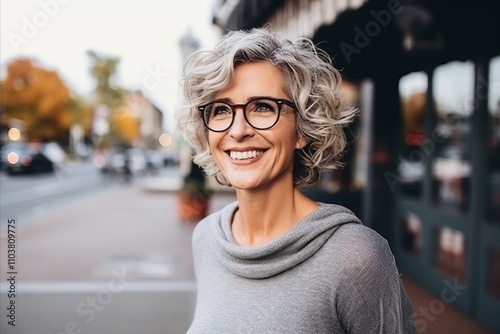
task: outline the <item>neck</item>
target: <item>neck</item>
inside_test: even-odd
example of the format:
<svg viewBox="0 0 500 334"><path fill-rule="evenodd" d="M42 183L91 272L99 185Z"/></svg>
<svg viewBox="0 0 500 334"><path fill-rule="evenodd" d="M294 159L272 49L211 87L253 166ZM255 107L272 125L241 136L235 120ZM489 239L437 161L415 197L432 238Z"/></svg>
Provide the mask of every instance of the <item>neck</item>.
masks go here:
<svg viewBox="0 0 500 334"><path fill-rule="evenodd" d="M267 243L279 237L291 229L304 217L318 207L318 204L312 201L306 197L290 183L290 186L275 186L266 189L256 190L237 190L237 196L239 204L239 208L233 219L232 226L233 236L238 244L244 246L255 246Z"/></svg>

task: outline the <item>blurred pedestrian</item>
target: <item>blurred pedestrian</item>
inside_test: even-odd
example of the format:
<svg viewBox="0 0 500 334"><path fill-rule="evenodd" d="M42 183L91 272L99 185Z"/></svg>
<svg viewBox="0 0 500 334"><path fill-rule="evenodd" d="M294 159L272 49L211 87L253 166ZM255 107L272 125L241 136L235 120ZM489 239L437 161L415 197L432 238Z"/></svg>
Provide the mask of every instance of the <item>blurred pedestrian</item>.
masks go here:
<svg viewBox="0 0 500 334"><path fill-rule="evenodd" d="M132 163L130 153L127 149L125 149L123 150L124 158L123 175L123 179L125 183L130 183L133 176L133 174L131 164Z"/></svg>
<svg viewBox="0 0 500 334"><path fill-rule="evenodd" d="M208 216L196 226L192 239L198 292L195 315L188 333L414 333L413 312L400 278L393 256L386 240L365 225L348 209L340 205L317 203L304 196L299 187L310 185L318 181L321 171L339 167L339 159L346 145L344 129L355 117L357 111L342 102L340 90L341 77L328 56L307 39L286 40L267 27L227 33L212 51L197 51L188 61L183 82L185 102L178 113L178 122L195 151L194 161L209 175L215 175L219 181L235 188L237 201Z"/></svg>

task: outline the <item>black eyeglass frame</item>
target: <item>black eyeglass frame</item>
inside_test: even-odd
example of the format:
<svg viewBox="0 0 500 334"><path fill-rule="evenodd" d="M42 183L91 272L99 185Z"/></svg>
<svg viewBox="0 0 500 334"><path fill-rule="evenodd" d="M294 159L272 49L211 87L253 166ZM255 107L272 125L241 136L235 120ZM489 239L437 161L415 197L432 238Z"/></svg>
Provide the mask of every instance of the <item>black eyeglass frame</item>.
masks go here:
<svg viewBox="0 0 500 334"><path fill-rule="evenodd" d="M244 117L246 122L253 128L259 130L267 130L275 126L279 120L281 114L281 110L283 105L287 105L297 111L296 105L292 102L286 99L281 99L270 97L257 97L250 100L245 104L231 104L224 100L215 100L207 104L197 107L200 113L200 116L203 120L205 127L209 130L213 132L223 132L228 130L233 125L235 118L236 112L236 108L242 108ZM270 100L274 102L278 105L278 113L277 117L275 121L272 125L263 128L252 125L249 121L246 114L246 109L248 105L257 100ZM220 130L214 130L209 127L206 120L204 116L204 112L207 106L208 106L214 103L223 103L227 105L231 108L232 112L232 118L227 128Z"/></svg>

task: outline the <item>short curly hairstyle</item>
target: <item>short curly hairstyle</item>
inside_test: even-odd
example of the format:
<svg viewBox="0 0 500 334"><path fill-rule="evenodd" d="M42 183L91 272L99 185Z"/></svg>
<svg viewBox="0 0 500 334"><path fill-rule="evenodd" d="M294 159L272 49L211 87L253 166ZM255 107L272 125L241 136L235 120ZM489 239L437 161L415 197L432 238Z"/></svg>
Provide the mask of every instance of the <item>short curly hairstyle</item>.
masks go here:
<svg viewBox="0 0 500 334"><path fill-rule="evenodd" d="M333 67L331 58L323 50L316 48L312 41L306 38L300 38L294 41L290 41L268 27L229 32L221 38L212 51L197 51L190 56L185 65L183 73L183 100L176 113L177 124L183 133L185 139L194 149L194 162L201 166L207 175L216 176L218 180L225 180L211 155L208 140L208 131L205 127L197 107L212 101L218 92L226 88L230 83L239 64L253 62L268 61L279 69L284 75L284 90L297 106L297 134L308 140L308 144L302 149L297 151L294 158L293 179L295 186L308 186L317 182L322 171L326 169L335 169L341 166L340 159L346 146L346 137L343 129L355 118L357 109L345 104L340 93L341 76L338 70Z"/></svg>

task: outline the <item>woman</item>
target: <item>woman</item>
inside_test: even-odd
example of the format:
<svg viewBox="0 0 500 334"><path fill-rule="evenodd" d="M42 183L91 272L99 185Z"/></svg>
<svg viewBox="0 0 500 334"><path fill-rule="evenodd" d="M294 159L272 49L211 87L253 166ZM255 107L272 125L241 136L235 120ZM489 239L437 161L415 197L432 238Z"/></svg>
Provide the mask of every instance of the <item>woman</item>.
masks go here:
<svg viewBox="0 0 500 334"><path fill-rule="evenodd" d="M189 333L414 333L411 305L402 286L393 256L386 241L372 229L365 227L351 211L341 206L314 202L302 194L298 187L312 184L317 181L322 170L336 167L346 143L343 129L355 116L355 111L342 103L339 90L341 79L327 55L305 38L292 43L264 27L247 31L232 32L224 36L212 52L196 52L190 59L184 79L185 104L178 114L178 121L187 139L195 149L194 161L209 175L215 175L218 180L235 188L238 200L204 219L196 226L193 236L193 249L198 291L195 315Z"/></svg>

